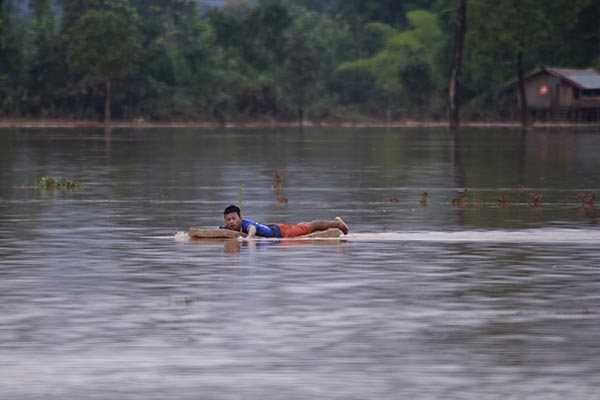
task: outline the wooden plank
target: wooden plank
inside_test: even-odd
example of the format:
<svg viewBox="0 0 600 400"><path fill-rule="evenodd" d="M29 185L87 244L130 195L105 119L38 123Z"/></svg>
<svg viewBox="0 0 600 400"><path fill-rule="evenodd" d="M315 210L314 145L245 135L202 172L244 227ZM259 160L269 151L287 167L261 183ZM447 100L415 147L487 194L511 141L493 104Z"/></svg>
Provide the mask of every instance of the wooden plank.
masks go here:
<svg viewBox="0 0 600 400"><path fill-rule="evenodd" d="M243 235L239 232L225 229L211 228L190 228L188 233L191 238L198 239L235 239Z"/></svg>
<svg viewBox="0 0 600 400"><path fill-rule="evenodd" d="M214 228L189 228L188 235L194 239L236 239L240 237L245 237L245 234L231 230ZM328 229L330 230L314 232L310 234L291 238L256 238L262 240L305 240L325 238L335 238L340 237L341 233L340 229Z"/></svg>

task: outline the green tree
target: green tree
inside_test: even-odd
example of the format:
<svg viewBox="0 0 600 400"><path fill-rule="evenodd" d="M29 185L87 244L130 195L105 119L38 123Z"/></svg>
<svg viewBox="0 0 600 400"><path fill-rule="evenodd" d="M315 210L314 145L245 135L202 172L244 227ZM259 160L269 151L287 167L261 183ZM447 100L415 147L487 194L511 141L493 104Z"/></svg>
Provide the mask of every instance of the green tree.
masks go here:
<svg viewBox="0 0 600 400"><path fill-rule="evenodd" d="M59 101L62 86L65 86L67 66L61 53L61 43L58 31L58 22L57 17L53 9L51 0L30 0L29 7L31 14L31 18L28 22L24 48L25 55L24 60L24 68L27 73L26 85L28 94L28 104L23 107L29 115L47 115L55 112L56 105Z"/></svg>
<svg viewBox="0 0 600 400"><path fill-rule="evenodd" d="M56 0L61 10L61 33L65 33L71 29L71 28L82 15L91 10L100 9L105 7L106 0Z"/></svg>
<svg viewBox="0 0 600 400"><path fill-rule="evenodd" d="M410 22L406 18L409 12L417 10L430 10L433 0L405 0L401 1L395 0L335 0L328 11L338 19L344 21L352 35L355 54L354 53L353 58L362 58L371 55L372 44L370 40L368 29L365 32L365 26L370 23L377 22L387 25L400 30L404 30L410 28Z"/></svg>
<svg viewBox="0 0 600 400"><path fill-rule="evenodd" d="M494 0L481 0L470 4L468 20L472 22L467 37L467 46L472 53L476 73L488 73L487 79L489 84L490 75L496 67L489 64L511 69L517 80L519 90L521 123L524 127L529 126L528 109L523 80L526 71L541 64L541 57L536 57L536 50L545 44L560 36L560 32L571 27L576 23L579 12L591 0L559 0L541 3L535 0L516 0L509 2L501 2ZM505 80L509 76L500 74ZM486 71L485 64L491 67Z"/></svg>
<svg viewBox="0 0 600 400"><path fill-rule="evenodd" d="M138 16L136 10L132 8L127 0L115 0L108 2L107 8L96 10L89 10L76 20L65 36L65 40L67 44L67 54L69 67L74 71L83 75L84 79L94 82L103 82L105 90L104 118L106 123L110 123L111 117L111 82L136 71L142 48L142 44L138 24Z"/></svg>
<svg viewBox="0 0 600 400"><path fill-rule="evenodd" d="M336 15L348 22L350 26L361 29L365 22L380 22L402 30L408 27L406 17L409 12L417 10L431 10L434 0L405 0L401 1L395 0L336 0L332 6L330 7Z"/></svg>
<svg viewBox="0 0 600 400"><path fill-rule="evenodd" d="M139 1L141 12L141 29L145 38L137 89L134 97L139 98L138 111L155 119L182 119L211 117L224 122L235 107L235 92L246 84L247 69L252 69L232 46L225 49L218 44L214 29L209 23L199 17L195 2L179 0L149 0Z"/></svg>
<svg viewBox="0 0 600 400"><path fill-rule="evenodd" d="M301 125L304 118L306 104L310 101L316 82L319 72L319 58L317 53L308 48L303 35L298 35L292 41L288 51L288 57L284 66L284 79L289 99L296 105L298 121Z"/></svg>
<svg viewBox="0 0 600 400"><path fill-rule="evenodd" d="M303 46L318 58L317 67L311 71L313 75L307 102L310 106L312 114L324 118L333 116L337 113L336 105L354 104L361 96L366 98L372 91L373 85L372 79L369 75L364 81L354 78L361 74L354 71L346 73L336 73L337 68L341 62L355 59L352 36L344 22L325 13L312 10L297 4L290 4L287 8L293 23L289 30L290 42L294 43L297 38L302 37L304 42ZM287 47L287 59L294 56L290 53L292 46ZM289 70L290 65L288 60L284 67ZM288 94L290 89L287 85ZM364 86L359 85L364 82Z"/></svg>
<svg viewBox="0 0 600 400"><path fill-rule="evenodd" d="M265 0L252 7L243 2L237 9L231 5L227 8L211 11L208 15L208 20L214 32L217 43L224 50L223 54L226 65L235 64L241 73L237 77L233 74L229 74L231 79L241 77L236 88L232 88L231 97L237 111L252 117L257 117L263 115L275 116L280 113L281 99L281 89L278 79L281 75L286 57L286 51L288 39L288 30L292 23L291 17L281 0ZM231 67L226 67L226 71L232 71Z"/></svg>
<svg viewBox="0 0 600 400"><path fill-rule="evenodd" d="M250 65L257 69L262 70L268 69L275 64L281 66L285 58L286 32L292 22L286 7L282 4L281 0L263 0L256 7L248 8L244 2L239 9L231 7L221 10L214 10L208 14L209 21L214 30L217 40L223 47L236 49Z"/></svg>
<svg viewBox="0 0 600 400"><path fill-rule="evenodd" d="M560 29L552 40L542 43L536 56L544 60L548 65L567 66L585 67L594 66L600 69L600 23L600 1L591 1L583 7L579 13L575 24L565 29Z"/></svg>
<svg viewBox="0 0 600 400"><path fill-rule="evenodd" d="M423 10L409 12L407 16L410 28L405 31L400 31L381 23L373 23L367 24L366 29L376 33L382 38L382 46L372 57L341 63L337 71L342 72L354 69L369 71L374 76L378 89L390 99L404 97L404 101L420 108L426 103L437 86L440 75L435 62L442 36L434 14Z"/></svg>
<svg viewBox="0 0 600 400"><path fill-rule="evenodd" d="M15 22L13 5L11 1L0 0L0 113L7 115L18 114L20 104L23 99L23 93L20 85L22 72L20 66L23 55L21 50L20 39L21 36Z"/></svg>

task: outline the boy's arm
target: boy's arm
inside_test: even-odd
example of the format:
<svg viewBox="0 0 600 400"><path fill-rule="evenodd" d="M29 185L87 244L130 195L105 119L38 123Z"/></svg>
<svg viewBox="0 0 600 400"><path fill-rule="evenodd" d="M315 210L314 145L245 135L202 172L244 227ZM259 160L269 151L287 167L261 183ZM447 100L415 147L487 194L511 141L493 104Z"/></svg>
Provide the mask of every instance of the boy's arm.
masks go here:
<svg viewBox="0 0 600 400"><path fill-rule="evenodd" d="M248 235L247 233L247 238L254 238L256 234L256 227L253 225L249 225L247 229Z"/></svg>

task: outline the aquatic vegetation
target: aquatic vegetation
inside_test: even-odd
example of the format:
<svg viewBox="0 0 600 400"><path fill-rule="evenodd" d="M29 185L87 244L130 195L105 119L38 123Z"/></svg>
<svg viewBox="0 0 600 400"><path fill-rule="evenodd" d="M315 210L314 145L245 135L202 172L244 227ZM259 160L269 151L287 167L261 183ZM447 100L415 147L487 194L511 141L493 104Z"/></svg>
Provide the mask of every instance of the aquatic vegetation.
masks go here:
<svg viewBox="0 0 600 400"><path fill-rule="evenodd" d="M238 192L238 205L241 211L243 212L243 192L245 188L245 184L241 183L243 184L240 184Z"/></svg>
<svg viewBox="0 0 600 400"><path fill-rule="evenodd" d="M577 196L581 202L581 206L579 208L578 213L580 216L584 216L595 219L596 217L596 208L594 204L594 201L596 197L594 193L593 193L586 197L586 195L582 192L578 192Z"/></svg>
<svg viewBox="0 0 600 400"><path fill-rule="evenodd" d="M484 200L482 199L480 195L473 194L472 197L472 201L475 206L480 207L484 206L485 204Z"/></svg>
<svg viewBox="0 0 600 400"><path fill-rule="evenodd" d="M451 201L452 206L455 207L466 207L469 205L469 201L468 197L464 196L458 196L460 197L453 198Z"/></svg>
<svg viewBox="0 0 600 400"><path fill-rule="evenodd" d="M82 189L82 185L78 182L71 179L61 180L60 178L46 177L42 177L38 183L38 187L42 190L57 190L61 189L70 190L77 190Z"/></svg>
<svg viewBox="0 0 600 400"><path fill-rule="evenodd" d="M591 194L586 198L585 194L583 192L579 192L577 195L582 204L587 205L593 205L595 198L596 197L594 193Z"/></svg>
<svg viewBox="0 0 600 400"><path fill-rule="evenodd" d="M501 195L496 197L497 202L498 202L501 207L504 207L508 206L510 198L508 196L504 195Z"/></svg>
<svg viewBox="0 0 600 400"><path fill-rule="evenodd" d="M593 203L595 199L595 194L591 194L588 199L587 199L585 203L588 205L593 205Z"/></svg>
<svg viewBox="0 0 600 400"><path fill-rule="evenodd" d="M594 204L583 204L582 206L578 208L578 215L581 217L588 217L594 219L596 218L596 209Z"/></svg>
<svg viewBox="0 0 600 400"><path fill-rule="evenodd" d="M52 190L56 190L60 188L60 180L55 178L42 177L39 182L39 186L41 189Z"/></svg>
<svg viewBox="0 0 600 400"><path fill-rule="evenodd" d="M457 191L457 197L451 199L451 203L453 207L468 207L469 205L469 199L466 193L468 192L468 188L465 187L465 188Z"/></svg>
<svg viewBox="0 0 600 400"><path fill-rule="evenodd" d="M422 192L420 196L421 196L421 198L420 203L422 207L427 207L427 203L428 193L426 192Z"/></svg>
<svg viewBox="0 0 600 400"><path fill-rule="evenodd" d="M450 204L456 208L481 208L495 204L500 207L504 208L509 206L520 207L528 206L538 208L544 204L548 206L554 203L541 203L545 196L540 192L529 193L521 192L525 189L523 185L519 185L514 196L510 197L505 194L499 194L495 196L496 203L492 201L485 202L481 193L469 191L467 188L458 190L456 196L450 199ZM596 217L596 212L594 202L597 196L593 193L587 194L583 192L578 192L577 196L581 202L581 206L578 211L580 216ZM424 191L420 193L420 200L419 202L421 207L428 207L428 193ZM379 200L389 204L397 204L401 202L396 196L389 198L384 198ZM574 204L569 202L565 203L558 202L553 204L572 206Z"/></svg>
<svg viewBox="0 0 600 400"><path fill-rule="evenodd" d="M283 178L281 172L279 171L275 171L272 175L273 178L276 183L276 184L281 185L282 181L283 183Z"/></svg>
<svg viewBox="0 0 600 400"><path fill-rule="evenodd" d="M81 189L82 185L80 183L70 179L68 179L63 182L63 186L67 189L70 190L74 190Z"/></svg>
<svg viewBox="0 0 600 400"><path fill-rule="evenodd" d="M276 201L281 204L286 204L288 203L288 199L282 195L281 187L283 180L282 173L279 171L275 171L272 175L273 178L275 182L272 186L273 191L274 189Z"/></svg>
<svg viewBox="0 0 600 400"><path fill-rule="evenodd" d="M532 200L527 203L530 204L528 205L537 207L540 206L540 203L543 197L542 193L536 192L533 194L532 195Z"/></svg>
<svg viewBox="0 0 600 400"><path fill-rule="evenodd" d="M169 201L170 199L170 197L168 193L164 193L164 192L159 195L158 199L152 200L150 200L150 203L165 203Z"/></svg>

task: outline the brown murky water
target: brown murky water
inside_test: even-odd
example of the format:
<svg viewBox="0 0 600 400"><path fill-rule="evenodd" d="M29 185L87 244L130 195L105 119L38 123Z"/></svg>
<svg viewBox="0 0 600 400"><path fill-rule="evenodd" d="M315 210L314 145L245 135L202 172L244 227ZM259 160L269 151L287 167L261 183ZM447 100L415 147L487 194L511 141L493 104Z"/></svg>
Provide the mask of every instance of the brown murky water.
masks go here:
<svg viewBox="0 0 600 400"><path fill-rule="evenodd" d="M0 130L0 385L3 398L18 399L400 399L600 399L600 230L594 206L581 204L577 192L600 194L600 133L592 131L559 131L465 130L455 139L442 129L363 129L226 129L114 130L109 136L98 130ZM178 233L193 227L220 225L224 207L241 199L245 216L262 222L295 222L343 216L353 229L346 241L298 242L189 242ZM35 187L42 176L75 179L85 186L80 190L41 190ZM289 200L288 205L276 202L272 173L279 170L284 178L279 192ZM528 204L536 193L543 195L537 206ZM428 202L419 203L425 190ZM495 198L507 196L507 205Z"/></svg>

